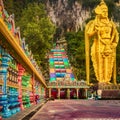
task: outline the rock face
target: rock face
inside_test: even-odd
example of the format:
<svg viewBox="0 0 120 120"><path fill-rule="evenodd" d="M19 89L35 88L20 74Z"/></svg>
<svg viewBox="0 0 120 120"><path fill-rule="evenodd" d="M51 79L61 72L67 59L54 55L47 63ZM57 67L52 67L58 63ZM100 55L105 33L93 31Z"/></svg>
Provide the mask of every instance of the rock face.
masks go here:
<svg viewBox="0 0 120 120"><path fill-rule="evenodd" d="M80 28L82 31L84 22L89 16L90 11L89 13L89 11L82 8L82 4L78 2L75 0L47 0L46 4L46 8L49 16L54 24L59 27L62 31L62 33L66 32L67 31L75 31L77 32Z"/></svg>

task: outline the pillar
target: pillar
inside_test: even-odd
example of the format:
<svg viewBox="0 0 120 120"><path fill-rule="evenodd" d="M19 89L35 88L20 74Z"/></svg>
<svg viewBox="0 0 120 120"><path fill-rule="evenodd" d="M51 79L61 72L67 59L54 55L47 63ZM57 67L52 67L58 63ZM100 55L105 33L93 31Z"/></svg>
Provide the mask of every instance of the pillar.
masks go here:
<svg viewBox="0 0 120 120"><path fill-rule="evenodd" d="M70 89L68 87L67 92L67 98L70 99Z"/></svg>
<svg viewBox="0 0 120 120"><path fill-rule="evenodd" d="M3 87L2 92L3 94L0 95L0 101L2 104L2 116L5 118L12 116L11 115L10 109L8 108L9 106L8 102L7 87L7 74L8 70L7 72L8 64L9 60L10 62L11 56L10 55L6 53L4 49L1 48L2 54L2 56L0 68L0 76L2 76L3 83ZM4 97L4 101L3 99Z"/></svg>
<svg viewBox="0 0 120 120"><path fill-rule="evenodd" d="M42 98L45 98L45 90L44 86L40 86L41 88L40 87Z"/></svg>
<svg viewBox="0 0 120 120"><path fill-rule="evenodd" d="M41 84L40 83L39 90L40 97L43 97L43 88Z"/></svg>
<svg viewBox="0 0 120 120"><path fill-rule="evenodd" d="M90 49L89 51L90 48L89 47L90 45L88 36L86 30L87 32L88 25L85 30L85 46L86 60L86 81L89 86L90 82Z"/></svg>
<svg viewBox="0 0 120 120"><path fill-rule="evenodd" d="M115 55L114 65L113 70L113 83L116 85L117 84L116 79L116 54L113 55ZM116 49L115 52L116 53Z"/></svg>
<svg viewBox="0 0 120 120"><path fill-rule="evenodd" d="M48 98L48 90L49 89L45 88L45 98Z"/></svg>
<svg viewBox="0 0 120 120"><path fill-rule="evenodd" d="M85 92L85 96L87 100L88 94L87 93L88 91L86 87Z"/></svg>
<svg viewBox="0 0 120 120"><path fill-rule="evenodd" d="M60 99L60 88L58 88L58 99Z"/></svg>
<svg viewBox="0 0 120 120"><path fill-rule="evenodd" d="M51 98L51 88L49 88L49 98Z"/></svg>
<svg viewBox="0 0 120 120"><path fill-rule="evenodd" d="M77 95L77 99L79 99L79 88L76 89Z"/></svg>
<svg viewBox="0 0 120 120"><path fill-rule="evenodd" d="M34 85L35 87L35 80L34 75L33 73L32 80L32 89L33 101L34 105L36 103L35 100L35 90Z"/></svg>
<svg viewBox="0 0 120 120"><path fill-rule="evenodd" d="M18 97L20 104L20 109L23 110L24 110L24 108L22 100L22 75L23 75L25 70L20 63L19 65L18 63L18 83L19 87L18 91L19 95Z"/></svg>

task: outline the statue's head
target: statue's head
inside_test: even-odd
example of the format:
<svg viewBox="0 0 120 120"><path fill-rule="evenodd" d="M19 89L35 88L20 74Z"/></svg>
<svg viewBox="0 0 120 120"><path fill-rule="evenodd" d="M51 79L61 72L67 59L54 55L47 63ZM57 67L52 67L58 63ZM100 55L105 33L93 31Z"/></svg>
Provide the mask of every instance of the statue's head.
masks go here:
<svg viewBox="0 0 120 120"><path fill-rule="evenodd" d="M105 0L101 0L100 4L96 6L98 7L95 8L95 12L97 15L101 15L101 17L104 17L102 18L107 17L108 17L108 8L105 2L103 1Z"/></svg>

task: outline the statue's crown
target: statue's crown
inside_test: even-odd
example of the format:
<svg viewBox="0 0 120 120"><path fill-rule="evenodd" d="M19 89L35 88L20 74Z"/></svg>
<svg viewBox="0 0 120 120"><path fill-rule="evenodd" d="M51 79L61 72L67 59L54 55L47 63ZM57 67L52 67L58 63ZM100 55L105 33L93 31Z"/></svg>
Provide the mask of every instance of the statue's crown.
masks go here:
<svg viewBox="0 0 120 120"><path fill-rule="evenodd" d="M98 5L103 6L105 7L103 8L107 8L107 6L105 2L103 1L105 0L101 0L100 4Z"/></svg>

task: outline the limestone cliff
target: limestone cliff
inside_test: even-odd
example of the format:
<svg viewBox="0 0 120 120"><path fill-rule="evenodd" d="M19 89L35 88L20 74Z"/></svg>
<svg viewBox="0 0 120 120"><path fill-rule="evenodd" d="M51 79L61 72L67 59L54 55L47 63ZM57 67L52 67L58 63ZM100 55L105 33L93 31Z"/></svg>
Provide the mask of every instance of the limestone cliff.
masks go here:
<svg viewBox="0 0 120 120"><path fill-rule="evenodd" d="M54 24L60 28L61 30L62 28L62 32L71 31L78 31L78 29L81 29L82 31L84 22L89 16L89 12L90 14L89 10L86 10L82 8L82 4L81 3L76 1L77 0L72 0L72 3L70 3L70 0L47 0L46 5L46 10L47 8L48 15Z"/></svg>

